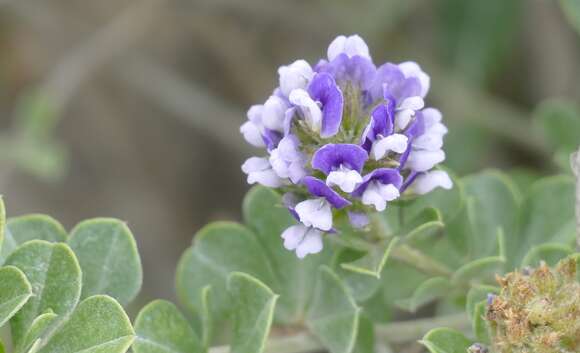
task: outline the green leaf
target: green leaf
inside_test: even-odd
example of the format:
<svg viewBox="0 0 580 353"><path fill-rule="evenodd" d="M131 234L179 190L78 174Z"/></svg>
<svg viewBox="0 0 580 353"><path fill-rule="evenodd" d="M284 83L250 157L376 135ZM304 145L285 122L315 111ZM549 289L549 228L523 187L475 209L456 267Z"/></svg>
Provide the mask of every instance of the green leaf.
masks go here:
<svg viewBox="0 0 580 353"><path fill-rule="evenodd" d="M352 353L355 346L359 323L359 317L360 309L355 302L353 297L339 277L335 274L327 267L324 266L320 269L318 281L315 292L314 299L308 314L307 325L314 334L318 337L325 347L333 353Z"/></svg>
<svg viewBox="0 0 580 353"><path fill-rule="evenodd" d="M517 251L513 252L508 251L508 259L512 260L510 268L514 267L519 264L527 252L533 247L546 242L556 242L567 245L572 246L575 240L574 218L575 186L573 179L567 176L557 176L543 179L534 184L531 192L524 202L520 213L521 231L518 239L516 236Z"/></svg>
<svg viewBox="0 0 580 353"><path fill-rule="evenodd" d="M481 301L475 305L474 314L472 318L472 322L473 330L475 334L475 337L479 343L489 344L490 340L487 322L484 319L486 311L486 301Z"/></svg>
<svg viewBox="0 0 580 353"><path fill-rule="evenodd" d="M440 328L429 331L420 342L422 344L432 353L466 353L472 342L464 336L461 332L447 328Z"/></svg>
<svg viewBox="0 0 580 353"><path fill-rule="evenodd" d="M479 174L470 176L463 179L467 196L471 202L468 203L468 220L470 227L468 231L471 258L475 259L496 253L498 228L501 228L508 237L506 244L509 250L513 250L517 245L510 235L515 233L520 196L515 186L508 177L498 171L487 171Z"/></svg>
<svg viewBox="0 0 580 353"><path fill-rule="evenodd" d="M202 309L201 297L203 288L208 285L212 286L213 298L210 300L213 316L224 320L232 307L231 299L226 290L226 280L230 273L236 271L247 273L252 275L264 282L270 284L276 281L271 262L265 255L261 246L257 241L255 235L247 229L239 224L227 222L218 222L207 225L195 235L193 248L185 252L180 261L177 273L177 286L179 295L186 305L199 313Z"/></svg>
<svg viewBox="0 0 580 353"><path fill-rule="evenodd" d="M134 332L129 319L120 304L112 298L104 295L99 295L84 299L70 317L37 353L125 353L134 340Z"/></svg>
<svg viewBox="0 0 580 353"><path fill-rule="evenodd" d="M0 353L5 353L5 350L4 345L0 339Z"/></svg>
<svg viewBox="0 0 580 353"><path fill-rule="evenodd" d="M202 289L201 299L202 303L201 317L202 335L202 347L208 348L211 344L213 336L213 329L214 321L212 317L210 306L210 299L212 295L212 286L207 286Z"/></svg>
<svg viewBox="0 0 580 353"><path fill-rule="evenodd" d="M13 251L20 245L31 240L44 240L50 242L66 242L67 233L63 226L56 220L49 216L40 214L33 214L8 219L6 226L7 230L6 234L5 245L0 254L0 263Z"/></svg>
<svg viewBox="0 0 580 353"><path fill-rule="evenodd" d="M6 218L6 214L4 202L2 197L0 194L0 264L4 263L3 262L2 252L5 235Z"/></svg>
<svg viewBox="0 0 580 353"><path fill-rule="evenodd" d="M452 276L452 283L456 284L470 282L473 280L478 281L485 281L487 275L499 272L505 263L505 258L498 256L493 256L489 257L481 258L468 263L459 268Z"/></svg>
<svg viewBox="0 0 580 353"><path fill-rule="evenodd" d="M45 335L51 327L53 327L57 324L57 320L58 316L50 311L46 313L42 314L35 319L26 333L24 337L16 349L16 352L34 352L38 349L37 347L41 345L42 341L41 337Z"/></svg>
<svg viewBox="0 0 580 353"><path fill-rule="evenodd" d="M569 155L577 149L580 144L580 113L575 104L569 101L559 100L548 100L539 105L535 111L533 119L535 124L539 129L550 146L556 152L556 156L561 155L566 156L565 160L561 161L557 160L558 164L565 170L569 170Z"/></svg>
<svg viewBox="0 0 580 353"><path fill-rule="evenodd" d="M234 299L235 303L233 323L233 335L231 347L231 353L259 353L263 352L266 341L270 331L277 299L278 295L274 294L266 285L248 274L237 272L233 272L228 279L228 290Z"/></svg>
<svg viewBox="0 0 580 353"><path fill-rule="evenodd" d="M16 312L22 308L32 295L32 288L25 275L18 268L10 266L0 268L0 327L2 327Z"/></svg>
<svg viewBox="0 0 580 353"><path fill-rule="evenodd" d="M361 315L359 321L359 325L357 337L355 347L352 352L361 353L375 353L375 339L373 323L368 317Z"/></svg>
<svg viewBox="0 0 580 353"><path fill-rule="evenodd" d="M353 296L358 303L366 300L373 296L380 288L382 284L380 280L375 277L345 269L341 265L344 263L348 263L365 256L366 253L346 247L340 247L335 250L335 254L332 261L332 268L350 290Z"/></svg>
<svg viewBox="0 0 580 353"><path fill-rule="evenodd" d="M530 266L534 267L540 264L541 261L545 261L550 267L558 263L561 259L565 258L574 253L574 249L569 246L563 244L555 243L545 243L531 248L522 261L522 266Z"/></svg>
<svg viewBox="0 0 580 353"><path fill-rule="evenodd" d="M308 256L302 260L297 258L294 252L285 249L280 236L285 229L296 223L282 202L280 195L271 189L257 186L251 189L244 199L243 208L244 219L249 228L253 230L257 240L263 248L262 252L271 260L273 272L278 280L277 282L265 282L274 291L280 295L276 308L275 321L281 323L291 324L299 322L303 318L312 295L316 278L312 273L316 272L320 265L330 261L331 253L327 243L323 252Z"/></svg>
<svg viewBox="0 0 580 353"><path fill-rule="evenodd" d="M383 269L388 259L390 252L397 243L399 239L397 236L391 239L383 241L375 245L362 257L352 262L346 263L342 263L341 267L347 270L371 276L376 278L380 278Z"/></svg>
<svg viewBox="0 0 580 353"><path fill-rule="evenodd" d="M580 34L580 0L560 0L561 7L564 12L570 23L576 30Z"/></svg>
<svg viewBox="0 0 580 353"><path fill-rule="evenodd" d="M40 315L50 310L60 317L64 317L74 309L80 297L81 289L81 270L74 254L67 244L59 243L51 243L41 240L33 240L22 245L9 256L7 264L17 267L25 274L32 287L33 296L11 320L12 334L14 343L19 344L24 335L34 320Z"/></svg>
<svg viewBox="0 0 580 353"><path fill-rule="evenodd" d="M410 312L415 312L420 307L434 300L449 294L451 287L451 283L447 278L441 277L433 277L424 282L418 287L410 298L397 301L398 306Z"/></svg>
<svg viewBox="0 0 580 353"><path fill-rule="evenodd" d="M105 294L111 296L124 305L133 300L140 290L142 282L142 272L141 261L133 235L125 223L116 219L101 218L83 221L73 229L68 243L78 258L83 274L83 282L82 299L98 294Z"/></svg>
<svg viewBox="0 0 580 353"><path fill-rule="evenodd" d="M189 324L187 320L179 311L175 305L167 301L161 300L157 300L152 302L143 308L138 315L135 322L136 339L133 344L132 348L135 353L197 353L204 351L196 334Z"/></svg>

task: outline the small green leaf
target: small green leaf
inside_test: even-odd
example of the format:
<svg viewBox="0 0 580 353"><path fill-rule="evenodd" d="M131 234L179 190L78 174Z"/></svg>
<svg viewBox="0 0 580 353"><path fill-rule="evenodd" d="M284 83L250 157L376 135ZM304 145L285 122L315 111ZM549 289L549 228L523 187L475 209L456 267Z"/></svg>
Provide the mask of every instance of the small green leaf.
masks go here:
<svg viewBox="0 0 580 353"><path fill-rule="evenodd" d="M537 266L541 261L545 261L548 265L552 266L558 263L561 259L565 258L574 253L574 250L569 246L558 243L545 243L534 247L527 253L522 261L522 266Z"/></svg>
<svg viewBox="0 0 580 353"><path fill-rule="evenodd" d="M180 261L176 277L179 296L187 306L198 312L202 310L201 294L204 287L210 284L214 295L210 302L214 317L222 319L226 317L232 305L231 300L226 290L226 280L230 273L236 271L247 273L252 275L266 283L271 284L277 281L271 264L253 233L239 224L227 222L216 222L206 226L195 235L192 250L187 250Z"/></svg>
<svg viewBox="0 0 580 353"><path fill-rule="evenodd" d="M473 280L477 280L480 281L485 280L487 275L500 271L506 260L500 256L493 256L478 259L468 263L459 268L452 276L452 282L454 283L469 282Z"/></svg>
<svg viewBox="0 0 580 353"><path fill-rule="evenodd" d="M69 318L37 353L123 353L131 346L134 339L134 332L129 319L120 304L112 298L104 295L98 295L83 300Z"/></svg>
<svg viewBox="0 0 580 353"><path fill-rule="evenodd" d="M67 233L63 226L56 220L49 216L40 214L33 214L12 218L7 221L6 243L0 254L0 263L13 251L20 245L31 240L44 240L50 242L66 242Z"/></svg>
<svg viewBox="0 0 580 353"><path fill-rule="evenodd" d="M27 352L36 351L38 346L42 343L41 337L46 334L49 329L55 324L57 323L57 315L51 312L46 313L42 314L35 319L26 333L23 339L16 349L16 352Z"/></svg>
<svg viewBox="0 0 580 353"><path fill-rule="evenodd" d="M135 353L199 353L204 351L197 336L185 317L181 314L175 305L169 302L162 300L157 300L152 302L143 308L138 315L135 322L136 339L133 344L132 348Z"/></svg>
<svg viewBox="0 0 580 353"><path fill-rule="evenodd" d="M580 36L580 0L560 0L561 6L571 25L575 28Z"/></svg>
<svg viewBox="0 0 580 353"><path fill-rule="evenodd" d="M339 277L335 274L326 266L322 266L319 273L318 281L315 292L314 299L308 314L307 325L310 329L321 341L325 347L333 353L349 353L353 352L358 331L360 309L356 304L353 297Z"/></svg>
<svg viewBox="0 0 580 353"><path fill-rule="evenodd" d="M472 342L460 332L449 328L440 328L429 331L420 342L422 344L432 353L466 353Z"/></svg>
<svg viewBox="0 0 580 353"><path fill-rule="evenodd" d="M420 307L434 300L449 294L451 287L451 283L447 278L441 277L433 277L424 282L418 287L410 298L397 301L397 305L406 310L414 313Z"/></svg>
<svg viewBox="0 0 580 353"><path fill-rule="evenodd" d="M383 269L388 259L390 252L397 243L399 239L398 237L394 237L394 238L380 242L374 246L362 257L352 262L341 264L341 267L347 270L375 277L376 278L380 278Z"/></svg>
<svg viewBox="0 0 580 353"><path fill-rule="evenodd" d="M475 334L475 337L479 343L489 344L490 340L487 322L486 322L484 318L486 311L486 301L481 301L475 305L473 319L472 317L472 322L473 330Z"/></svg>
<svg viewBox="0 0 580 353"><path fill-rule="evenodd" d="M366 255L367 254L347 247L341 247L335 250L335 254L332 261L332 268L350 290L353 296L357 302L365 301L371 297L380 289L382 282L378 279L376 277L345 269L341 265L344 263L350 263Z"/></svg>
<svg viewBox="0 0 580 353"><path fill-rule="evenodd" d="M359 321L359 325L357 337L355 347L352 352L361 353L375 353L375 339L373 323L368 317L361 315Z"/></svg>
<svg viewBox="0 0 580 353"><path fill-rule="evenodd" d="M228 283L228 290L235 302L233 324L233 335L231 347L231 353L259 353L263 352L266 340L269 334L272 322L277 299L278 295L274 294L266 285L248 274L238 272L234 272L229 276Z"/></svg>
<svg viewBox="0 0 580 353"><path fill-rule="evenodd" d="M12 335L15 343L19 344L24 335L34 320L40 315L50 310L60 317L64 317L74 309L80 297L81 289L81 270L74 254L67 244L59 243L51 243L41 240L32 240L22 245L13 252L7 260L7 264L17 267L25 274L32 287L33 296L11 320Z"/></svg>
<svg viewBox="0 0 580 353"><path fill-rule="evenodd" d="M15 313L23 307L32 295L32 288L23 272L16 267L8 266L0 268L0 327L2 327Z"/></svg>
<svg viewBox="0 0 580 353"><path fill-rule="evenodd" d="M98 294L105 294L113 297L124 306L134 299L141 287L142 281L142 272L141 261L133 235L125 223L115 219L100 218L82 222L73 229L68 243L77 256L83 273L83 284L82 299Z"/></svg>

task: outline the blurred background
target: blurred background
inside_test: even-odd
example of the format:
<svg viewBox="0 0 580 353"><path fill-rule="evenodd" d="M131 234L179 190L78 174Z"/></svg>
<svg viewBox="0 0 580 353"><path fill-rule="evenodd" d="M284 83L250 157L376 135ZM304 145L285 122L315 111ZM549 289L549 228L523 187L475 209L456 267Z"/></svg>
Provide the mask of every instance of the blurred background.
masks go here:
<svg viewBox="0 0 580 353"><path fill-rule="evenodd" d="M574 31L574 16L561 8L559 1L545 0L356 0L294 0L290 1L244 0L0 0L0 192L4 195L10 216L36 212L51 214L69 229L82 219L107 215L127 221L138 241L145 269L143 301L153 297L174 298L173 279L177 259L203 224L216 219L240 220L240 205L247 186L239 167L244 159L258 152L247 146L238 132L248 106L263 102L277 84L277 67L303 57L315 64L335 35L359 33L366 39L376 63L415 60L431 75L431 91L426 101L443 112L450 131L446 141L447 165L460 176L487 167L499 168L525 182L535 176L565 170L567 154L555 155L537 127L537 114L559 117L577 114L580 97L580 35ZM580 32L580 14L575 20Z"/></svg>

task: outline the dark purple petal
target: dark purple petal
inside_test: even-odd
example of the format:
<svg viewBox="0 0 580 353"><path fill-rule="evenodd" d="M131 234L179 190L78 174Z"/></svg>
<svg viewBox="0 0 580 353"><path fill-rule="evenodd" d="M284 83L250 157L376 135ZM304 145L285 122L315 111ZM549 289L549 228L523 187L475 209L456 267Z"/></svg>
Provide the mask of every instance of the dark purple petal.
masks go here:
<svg viewBox="0 0 580 353"><path fill-rule="evenodd" d="M315 100L321 102L322 106L322 118L321 137L326 138L335 135L339 130L342 119L343 107L343 96L333 77L327 73L318 73L313 79L308 88L308 91L311 97Z"/></svg>
<svg viewBox="0 0 580 353"><path fill-rule="evenodd" d="M400 189L400 193L403 193L415 180L420 174L425 174L413 171L408 175L408 176L404 182ZM398 169L402 169L400 166Z"/></svg>
<svg viewBox="0 0 580 353"><path fill-rule="evenodd" d="M409 139L413 139L418 137L424 134L426 130L424 117L421 111L417 111L414 118L407 128L404 133Z"/></svg>
<svg viewBox="0 0 580 353"><path fill-rule="evenodd" d="M394 127L395 105L393 100L388 100L386 103L376 106L371 113L371 116L369 124L363 133L362 140L364 143L367 139L371 142L375 141L375 140L378 135L386 136L391 135L394 131Z"/></svg>
<svg viewBox="0 0 580 353"><path fill-rule="evenodd" d="M331 188L327 186L325 182L312 176L307 176L302 179L302 183L306 186L308 190L312 195L325 198L332 206L338 209L351 205L351 202L346 199L336 192Z"/></svg>
<svg viewBox="0 0 580 353"><path fill-rule="evenodd" d="M262 136L264 142L266 146L268 151L275 149L282 138L282 134L276 131L268 129L265 129L265 130Z"/></svg>
<svg viewBox="0 0 580 353"><path fill-rule="evenodd" d="M325 72L330 74L339 82L348 81L358 86L360 89L365 90L369 88L372 82L376 72L376 68L372 61L364 57L356 55L350 58L344 52L330 62L319 62L316 68L318 72Z"/></svg>
<svg viewBox="0 0 580 353"><path fill-rule="evenodd" d="M392 184L400 190L402 183L403 179L398 169L385 168L381 168L377 169L363 177L363 182L357 188L353 193L354 196L361 196L366 189L369 183L376 180L385 185Z"/></svg>
<svg viewBox="0 0 580 353"><path fill-rule="evenodd" d="M338 169L341 165L349 169L356 170L359 174L368 158L368 153L360 146L353 144L327 144L316 151L313 156L311 164L313 168L328 174L334 169Z"/></svg>

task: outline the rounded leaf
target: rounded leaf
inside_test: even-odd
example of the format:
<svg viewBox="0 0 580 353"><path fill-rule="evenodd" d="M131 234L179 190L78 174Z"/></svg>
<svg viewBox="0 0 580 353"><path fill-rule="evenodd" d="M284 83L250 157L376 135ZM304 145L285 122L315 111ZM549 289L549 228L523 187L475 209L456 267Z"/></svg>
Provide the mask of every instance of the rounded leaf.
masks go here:
<svg viewBox="0 0 580 353"><path fill-rule="evenodd" d="M203 349L196 334L186 319L179 311L175 305L167 301L161 300L157 300L152 302L143 308L138 315L135 322L136 339L132 346L134 353L202 353Z"/></svg>
<svg viewBox="0 0 580 353"><path fill-rule="evenodd" d="M30 284L22 271L15 267L9 266L0 268L0 328L28 301L32 294L32 289Z"/></svg>
<svg viewBox="0 0 580 353"><path fill-rule="evenodd" d="M33 295L17 314L11 320L11 325L14 342L18 344L34 320L40 315L50 310L60 317L64 317L73 310L79 301L81 290L81 270L74 254L67 244L59 243L51 243L40 240L33 240L18 247L7 259L7 264L17 267L25 274L32 287Z"/></svg>
<svg viewBox="0 0 580 353"><path fill-rule="evenodd" d="M140 290L142 282L142 266L136 243L131 232L125 223L116 219L101 218L84 221L77 225L72 231L68 243L77 256L83 273L83 285L82 298L100 294L105 294L111 296L124 305L133 300Z"/></svg>

